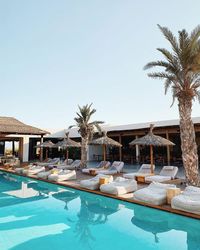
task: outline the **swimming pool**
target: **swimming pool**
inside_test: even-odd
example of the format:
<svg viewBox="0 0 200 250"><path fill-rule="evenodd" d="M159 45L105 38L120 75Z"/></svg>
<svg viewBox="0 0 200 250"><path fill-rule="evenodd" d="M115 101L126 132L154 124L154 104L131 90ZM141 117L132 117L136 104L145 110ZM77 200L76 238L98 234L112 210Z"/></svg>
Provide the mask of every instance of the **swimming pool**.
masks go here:
<svg viewBox="0 0 200 250"><path fill-rule="evenodd" d="M121 201L77 190L22 177L9 174L1 173L0 176L0 250L60 250L121 250L132 249L139 250L143 249L148 250L160 249L165 250L196 250L200 249L200 221L193 219Z"/></svg>

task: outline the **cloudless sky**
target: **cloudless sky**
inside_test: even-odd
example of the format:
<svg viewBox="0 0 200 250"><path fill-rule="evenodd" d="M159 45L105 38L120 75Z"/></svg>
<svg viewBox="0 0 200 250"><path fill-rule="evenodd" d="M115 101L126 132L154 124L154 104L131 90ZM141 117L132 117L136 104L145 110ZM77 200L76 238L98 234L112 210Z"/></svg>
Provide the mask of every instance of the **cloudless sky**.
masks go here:
<svg viewBox="0 0 200 250"><path fill-rule="evenodd" d="M163 82L158 80L154 80L147 77L147 72L143 70L144 65L150 61L160 59L159 53L156 48L161 47L170 48L158 28L157 24L169 27L175 35L181 29L185 28L189 32L199 24L200 0L171 0L165 1L155 0L151 1L145 0L17 0L0 0L0 116L13 116L26 123L46 129L52 128L57 129L65 128L74 123L73 119L77 110L77 106L92 102L97 111L94 119L102 120L109 124L125 124L174 119L178 118L177 102L170 108L172 100L170 91L165 97ZM200 116L200 105L196 102L193 108L193 116Z"/></svg>

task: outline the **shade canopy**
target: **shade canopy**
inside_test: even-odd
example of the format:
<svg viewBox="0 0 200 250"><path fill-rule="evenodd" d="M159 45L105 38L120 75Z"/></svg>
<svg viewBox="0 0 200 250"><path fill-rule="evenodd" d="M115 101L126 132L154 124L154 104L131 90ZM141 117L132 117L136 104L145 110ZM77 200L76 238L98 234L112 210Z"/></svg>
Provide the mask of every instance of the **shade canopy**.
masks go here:
<svg viewBox="0 0 200 250"><path fill-rule="evenodd" d="M66 159L68 163L68 159L69 153L68 148L77 147L77 148L81 147L81 144L69 138L69 132L65 133L65 136L62 141L60 141L53 146L56 147L61 147L62 149L66 149Z"/></svg>
<svg viewBox="0 0 200 250"><path fill-rule="evenodd" d="M103 135L103 136L99 138L95 139L89 143L92 145L102 145L103 147L103 156L105 162L106 160L106 148L107 146L118 147L123 147L121 146L123 145L118 142L108 137L106 132L104 130Z"/></svg>
<svg viewBox="0 0 200 250"><path fill-rule="evenodd" d="M154 135L153 132L154 124L150 124L150 130L148 134L142 137L136 139L129 143L130 146L135 145L145 145L150 146L150 153L151 169L151 173L153 173L153 146L171 146L175 145L174 143L160 136Z"/></svg>
<svg viewBox="0 0 200 250"><path fill-rule="evenodd" d="M66 148L70 147L81 147L81 144L72 140L73 139L67 138L65 138L61 141L60 141L53 146L56 147Z"/></svg>
<svg viewBox="0 0 200 250"><path fill-rule="evenodd" d="M106 132L103 132L104 135L102 137L95 139L89 143L92 145L103 145L117 147L123 147L121 146L123 145L118 142L108 137Z"/></svg>
<svg viewBox="0 0 200 250"><path fill-rule="evenodd" d="M34 147L39 148L53 148L55 145L52 141L48 140L50 141L46 141L42 143L37 145L37 146Z"/></svg>
<svg viewBox="0 0 200 250"><path fill-rule="evenodd" d="M147 145L151 146L149 145L156 146L171 146L175 145L174 143L160 136L154 135L153 132L154 125L152 123L150 126L150 130L148 134L142 137L136 139L129 143L129 145Z"/></svg>

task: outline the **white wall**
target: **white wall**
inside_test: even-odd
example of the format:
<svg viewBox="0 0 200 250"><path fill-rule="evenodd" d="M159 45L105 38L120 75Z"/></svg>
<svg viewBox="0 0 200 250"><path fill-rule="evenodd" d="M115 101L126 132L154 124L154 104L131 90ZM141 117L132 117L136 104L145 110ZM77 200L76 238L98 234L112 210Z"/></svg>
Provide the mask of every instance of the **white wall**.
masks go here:
<svg viewBox="0 0 200 250"><path fill-rule="evenodd" d="M23 162L27 162L28 161L29 153L29 136L24 136L23 139Z"/></svg>

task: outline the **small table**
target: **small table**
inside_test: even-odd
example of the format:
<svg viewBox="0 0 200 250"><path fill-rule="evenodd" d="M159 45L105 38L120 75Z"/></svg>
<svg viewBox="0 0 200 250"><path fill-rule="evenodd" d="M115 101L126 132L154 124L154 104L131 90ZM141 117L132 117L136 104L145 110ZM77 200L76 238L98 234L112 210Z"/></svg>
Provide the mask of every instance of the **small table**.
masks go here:
<svg viewBox="0 0 200 250"><path fill-rule="evenodd" d="M109 183L109 177L100 177L99 179L99 183L100 185Z"/></svg>
<svg viewBox="0 0 200 250"><path fill-rule="evenodd" d="M168 188L167 191L167 204L171 204L171 202L172 198L180 194L181 193L181 189L179 188Z"/></svg>
<svg viewBox="0 0 200 250"><path fill-rule="evenodd" d="M151 173L147 174L139 174L135 175L135 179L136 181L141 183L145 183L145 177L149 176L153 176L155 174L149 174Z"/></svg>
<svg viewBox="0 0 200 250"><path fill-rule="evenodd" d="M89 172L89 174L95 176L97 174L95 169L90 169Z"/></svg>

